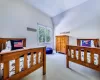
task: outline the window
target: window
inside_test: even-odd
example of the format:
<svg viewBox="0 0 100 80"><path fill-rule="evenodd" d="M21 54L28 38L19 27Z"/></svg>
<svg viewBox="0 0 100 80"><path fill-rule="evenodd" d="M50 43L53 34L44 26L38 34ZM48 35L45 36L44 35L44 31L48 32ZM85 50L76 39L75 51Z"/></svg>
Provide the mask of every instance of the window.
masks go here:
<svg viewBox="0 0 100 80"><path fill-rule="evenodd" d="M38 27L38 42L41 43L50 43L51 41L51 30L52 32L51 28L38 24L37 23Z"/></svg>

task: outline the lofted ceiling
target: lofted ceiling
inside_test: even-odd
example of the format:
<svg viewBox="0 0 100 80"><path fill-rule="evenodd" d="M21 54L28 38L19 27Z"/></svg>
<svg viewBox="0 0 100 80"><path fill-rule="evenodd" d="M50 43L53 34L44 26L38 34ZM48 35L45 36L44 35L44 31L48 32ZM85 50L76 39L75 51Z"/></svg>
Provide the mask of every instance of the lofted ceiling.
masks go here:
<svg viewBox="0 0 100 80"><path fill-rule="evenodd" d="M86 1L88 0L23 0L26 2L32 5L32 6L37 8L51 17L53 17L69 9L81 4L85 2Z"/></svg>

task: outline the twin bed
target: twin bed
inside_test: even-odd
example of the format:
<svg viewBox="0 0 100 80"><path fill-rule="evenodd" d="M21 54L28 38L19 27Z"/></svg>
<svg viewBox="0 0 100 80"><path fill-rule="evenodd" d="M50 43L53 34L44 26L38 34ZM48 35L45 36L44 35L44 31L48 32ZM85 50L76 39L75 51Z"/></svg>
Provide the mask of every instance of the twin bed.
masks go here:
<svg viewBox="0 0 100 80"><path fill-rule="evenodd" d="M45 47L31 48L25 48L26 46L26 39L24 38L0 38L0 53L1 51L0 56L0 80L19 80L32 72L43 66L43 75L47 74L46 73L46 52ZM16 47L17 50L14 50L10 51L8 46L9 42L9 41L13 41L13 43L11 42L14 46L13 47ZM18 46L20 47L18 50ZM4 49L6 48L7 50ZM14 42L15 40L15 44ZM11 47L13 46L9 46ZM18 41L20 42L17 42Z"/></svg>
<svg viewBox="0 0 100 80"><path fill-rule="evenodd" d="M0 80L19 80L27 75L43 66L43 75L47 74L46 73L46 52L45 47L32 48L24 48L25 46L26 47L26 39L24 38L0 38L0 53L1 51L0 56ZM99 39L78 39L77 42L77 46L67 45L66 60L67 67L69 68L69 61L71 61L84 66L91 68L95 70L100 71L100 52L99 43ZM22 41L22 44L21 42L17 42L13 43L14 46L12 47L17 47L20 46L20 48L20 49L16 50L8 51L10 50L5 51L5 49L8 45L7 46L7 41ZM84 43L84 40L86 44L85 45L81 44ZM23 46L20 45L24 44L23 45ZM9 47L7 48L8 50L9 48ZM21 47L24 47L22 49ZM89 41L89 45L88 43ZM91 47L90 45L91 43ZM11 47L13 46L9 46Z"/></svg>
<svg viewBox="0 0 100 80"><path fill-rule="evenodd" d="M66 64L69 69L69 61L79 64L84 66L95 70L100 71L100 52L99 43L99 39L77 39L77 46L67 45L66 60Z"/></svg>

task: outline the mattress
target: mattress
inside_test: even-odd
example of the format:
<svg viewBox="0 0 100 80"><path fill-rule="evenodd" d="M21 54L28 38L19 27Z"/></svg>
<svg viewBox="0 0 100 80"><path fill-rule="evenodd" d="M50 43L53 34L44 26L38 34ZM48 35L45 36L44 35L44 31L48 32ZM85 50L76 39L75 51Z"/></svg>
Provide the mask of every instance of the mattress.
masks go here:
<svg viewBox="0 0 100 80"><path fill-rule="evenodd" d="M9 60L9 77L10 77L15 74L15 60L11 60L10 62ZM19 67L20 65L19 69L19 73L20 72L24 70L24 57L20 57L19 62L20 60ZM28 55L27 58L27 65L29 69L31 66L30 67L31 63L30 65L31 61L31 55ZM1 69L0 67L1 71L0 76L3 76L3 69L4 67L2 62L1 65ZM36 63L36 54L35 53L33 57L34 61L33 59L34 63L33 61L34 66ZM38 59L38 63L42 62L40 60L41 56L41 52L37 53L39 54Z"/></svg>
<svg viewBox="0 0 100 80"><path fill-rule="evenodd" d="M95 53L94 54L94 65L99 65L99 55ZM91 63L91 53L89 52L87 52L87 63ZM84 51L81 51L81 61L84 61ZM76 50L76 58L78 61L79 57L79 51ZM70 52L71 55L71 58L74 58L74 50L71 50L71 54Z"/></svg>

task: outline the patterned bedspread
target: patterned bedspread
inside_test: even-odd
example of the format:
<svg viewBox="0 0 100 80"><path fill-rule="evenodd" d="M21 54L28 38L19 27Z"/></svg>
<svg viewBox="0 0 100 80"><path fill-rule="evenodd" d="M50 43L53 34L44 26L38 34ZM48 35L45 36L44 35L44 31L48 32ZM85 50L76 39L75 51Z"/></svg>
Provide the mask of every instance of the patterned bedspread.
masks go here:
<svg viewBox="0 0 100 80"><path fill-rule="evenodd" d="M11 60L10 62L9 60L9 77L15 74L15 60ZM24 57L20 57L20 61L19 59L20 62L19 66L20 66L19 70L20 72L24 70ZM28 66L27 64L28 68L30 68L31 56L32 55L28 55L27 58L27 62ZM36 63L36 54L35 53L33 57L34 61L33 59L34 63L33 61L34 66ZM3 67L4 67L2 62L1 65L1 76L3 76ZM38 63L40 63L40 57L41 53L39 53Z"/></svg>
<svg viewBox="0 0 100 80"><path fill-rule="evenodd" d="M99 60L97 59L99 59L99 55L95 53L94 56L94 64L97 65L99 64ZM91 63L91 53L89 52L87 52L87 62L90 63ZM84 61L84 51L81 51L81 61ZM76 50L76 58L78 61L79 57L79 51ZM74 50L71 50L71 58L74 58Z"/></svg>

